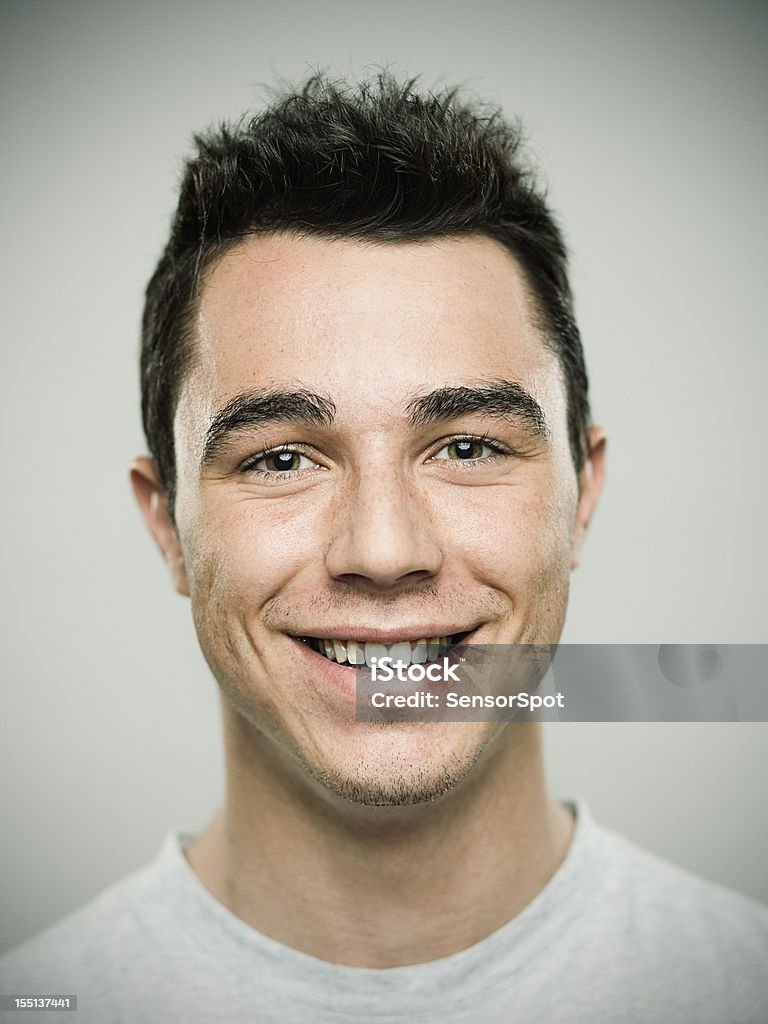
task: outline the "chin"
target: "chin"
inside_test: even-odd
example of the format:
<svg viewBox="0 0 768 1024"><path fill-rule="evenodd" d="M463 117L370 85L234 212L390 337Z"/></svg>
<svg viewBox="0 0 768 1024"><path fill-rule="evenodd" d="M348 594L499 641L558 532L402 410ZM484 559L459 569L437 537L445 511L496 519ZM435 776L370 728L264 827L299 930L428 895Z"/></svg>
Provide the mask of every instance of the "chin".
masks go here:
<svg viewBox="0 0 768 1024"><path fill-rule="evenodd" d="M449 733L441 725L415 726L376 726L377 737L368 736L364 749L350 751L341 764L336 747L334 759L316 752L311 757L303 752L297 752L304 769L329 792L346 801L365 806L397 807L433 803L460 787L475 769L499 727L488 723L479 724L452 723Z"/></svg>

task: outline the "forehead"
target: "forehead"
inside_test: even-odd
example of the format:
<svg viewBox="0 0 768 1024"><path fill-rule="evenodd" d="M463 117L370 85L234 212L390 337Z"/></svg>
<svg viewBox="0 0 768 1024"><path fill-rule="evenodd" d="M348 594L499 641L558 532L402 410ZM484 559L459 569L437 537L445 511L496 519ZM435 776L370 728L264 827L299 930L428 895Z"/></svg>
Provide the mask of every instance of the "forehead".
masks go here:
<svg viewBox="0 0 768 1024"><path fill-rule="evenodd" d="M478 235L413 243L375 243L290 235L251 236L223 257L208 275L199 303L196 356L182 389L178 415L201 428L229 399L248 390L286 383L301 384L331 395L340 411L361 419L378 404L395 404L421 390L471 379L499 377L520 381L544 405L563 404L558 364L533 323L531 302L519 268L511 254L495 241Z"/></svg>

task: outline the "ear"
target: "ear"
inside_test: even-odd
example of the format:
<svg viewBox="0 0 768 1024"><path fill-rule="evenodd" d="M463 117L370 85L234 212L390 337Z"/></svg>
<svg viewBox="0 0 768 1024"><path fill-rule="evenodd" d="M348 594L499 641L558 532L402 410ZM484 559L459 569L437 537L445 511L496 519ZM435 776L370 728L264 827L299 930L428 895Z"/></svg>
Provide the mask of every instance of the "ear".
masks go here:
<svg viewBox="0 0 768 1024"><path fill-rule="evenodd" d="M578 568L584 539L603 487L605 472L605 453L607 441L605 433L601 427L591 427L587 434L587 456L579 478L579 497L572 532L571 557L571 569Z"/></svg>
<svg viewBox="0 0 768 1024"><path fill-rule="evenodd" d="M190 595L186 569L177 531L168 509L166 492L160 483L154 461L147 457L138 457L132 463L130 469L131 481L135 495L147 527L154 538L170 571L172 580L176 591L185 596Z"/></svg>

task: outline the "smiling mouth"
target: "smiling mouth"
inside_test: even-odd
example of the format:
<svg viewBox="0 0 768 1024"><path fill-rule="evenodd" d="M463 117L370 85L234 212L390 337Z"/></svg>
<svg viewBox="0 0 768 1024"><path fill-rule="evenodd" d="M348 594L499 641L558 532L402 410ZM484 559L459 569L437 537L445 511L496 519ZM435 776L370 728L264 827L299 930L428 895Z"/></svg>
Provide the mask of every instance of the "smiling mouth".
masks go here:
<svg viewBox="0 0 768 1024"><path fill-rule="evenodd" d="M296 638L329 660L354 667L372 666L374 657L379 662L384 658L391 658L394 666L400 664L406 667L411 664L423 664L447 656L450 650L468 636L468 632L453 635L419 639L415 641L400 641L387 645L375 642L327 639L305 636Z"/></svg>

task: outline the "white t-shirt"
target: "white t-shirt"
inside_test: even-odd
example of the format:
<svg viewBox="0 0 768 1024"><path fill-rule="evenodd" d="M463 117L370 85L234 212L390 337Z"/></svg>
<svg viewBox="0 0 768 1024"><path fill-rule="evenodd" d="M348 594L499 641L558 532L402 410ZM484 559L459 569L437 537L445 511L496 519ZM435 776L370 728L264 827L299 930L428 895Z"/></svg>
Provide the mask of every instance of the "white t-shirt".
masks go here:
<svg viewBox="0 0 768 1024"><path fill-rule="evenodd" d="M216 1024L366 1024L512 1024L625 1024L766 1024L768 1020L768 908L698 878L647 853L595 823L582 803L578 805L575 835L565 861L547 885L517 917L479 943L449 957L416 965L378 970L335 965L310 957L261 935L216 901L194 875L181 850L190 836L169 835L154 863L106 890L90 904L0 959L0 994L77 994L77 1011L0 1011L0 1021L78 1024Z"/></svg>

